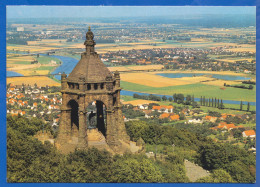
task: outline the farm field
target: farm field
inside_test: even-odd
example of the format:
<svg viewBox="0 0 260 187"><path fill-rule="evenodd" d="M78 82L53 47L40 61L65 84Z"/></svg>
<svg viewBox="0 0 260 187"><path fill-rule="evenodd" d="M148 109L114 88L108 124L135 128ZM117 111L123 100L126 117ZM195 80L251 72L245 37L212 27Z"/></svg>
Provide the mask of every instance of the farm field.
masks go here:
<svg viewBox="0 0 260 187"><path fill-rule="evenodd" d="M186 71L180 70L166 70L162 72L165 73L192 73L196 74L197 73L212 74L225 75L240 76L246 76L246 77L250 75L242 73L238 73L231 71L207 71L191 70L184 70ZM159 72L149 72L152 74L156 74Z"/></svg>
<svg viewBox="0 0 260 187"><path fill-rule="evenodd" d="M139 105L147 104L152 103L158 103L158 101L154 101L139 99L135 100L129 101L124 101L121 103L126 104L130 104L134 106Z"/></svg>
<svg viewBox="0 0 260 187"><path fill-rule="evenodd" d="M143 72L141 73L122 73L121 76L121 80L124 81L132 83L139 84L146 86L156 87L156 88L160 87L177 86L191 84L198 83L202 81L214 80L212 79L214 78L200 76L196 77L189 77L175 78L175 79L164 77L147 72Z"/></svg>
<svg viewBox="0 0 260 187"><path fill-rule="evenodd" d="M238 57L230 55L209 55L207 56L215 60L227 62L234 63L237 61L245 61L252 62L250 61L255 60L255 58L248 58Z"/></svg>
<svg viewBox="0 0 260 187"><path fill-rule="evenodd" d="M256 99L255 87L253 90L243 89L228 87L224 87L224 83L231 85L238 84L242 81L236 81L215 79L210 77L201 76L195 77L169 78L156 75L158 72L139 72L137 73L121 73L121 85L125 90L156 94L167 95L171 95L174 93L182 93L185 95L190 94L194 94L195 97L200 98L201 96L210 97L215 97L220 98L224 100L238 100L254 102ZM185 71L186 74L191 72L196 73L208 73L217 74L228 75L247 76L243 73L225 72L218 72L196 71ZM169 73L183 73L183 71L163 71Z"/></svg>
<svg viewBox="0 0 260 187"><path fill-rule="evenodd" d="M243 46L240 48L225 49L226 51L239 52L246 52L244 51L249 52L256 52L256 50L255 46L253 46L247 45L248 46ZM247 44L243 44L245 45Z"/></svg>
<svg viewBox="0 0 260 187"><path fill-rule="evenodd" d="M60 83L55 81L52 79L48 77L42 76L35 76L33 77L17 77L7 78L7 84L11 83L15 85L20 85L24 84L29 85L27 84L32 85L36 84L35 83L39 86L47 86L45 85L52 86L60 86Z"/></svg>
<svg viewBox="0 0 260 187"><path fill-rule="evenodd" d="M60 64L60 60L56 58L47 56L41 56L38 58L34 56L21 56L13 57L15 56L10 57L9 55L9 59L7 56L7 71L14 71L21 74L25 76L36 75L46 75L48 74ZM30 63L36 60L39 62L35 64Z"/></svg>
<svg viewBox="0 0 260 187"><path fill-rule="evenodd" d="M123 66L109 67L107 68L111 71L133 71L148 70L160 70L165 66L161 65L140 65L136 66Z"/></svg>
<svg viewBox="0 0 260 187"><path fill-rule="evenodd" d="M191 84L200 82L203 84L209 85L222 86L224 85L224 83L232 85L233 84L237 84L242 82L238 80L232 81L228 80L224 80L218 79L218 80L205 76L189 77L175 78L175 79L159 76L155 74L162 73L195 73L193 74L200 73L207 74L228 75L235 76L250 77L254 82L255 78L254 76L242 73L237 73L229 71L223 71L219 72L213 71L192 71L188 70L182 71L175 70L177 71L162 70L164 71L144 72L137 72L121 73L121 80L128 82L145 85L148 86L158 87L173 86ZM109 67L110 71L116 71L114 70L123 71L134 69L139 69L137 68L141 66L133 66L129 67ZM147 66L143 66L148 68L149 69L150 69L149 65ZM208 82L202 82L203 81L207 81L208 79ZM160 65L157 67L160 68ZM142 69L144 68L139 68Z"/></svg>
<svg viewBox="0 0 260 187"><path fill-rule="evenodd" d="M124 51L128 50L136 49L170 48L206 48L223 47L227 46L238 47L236 48L225 48L226 51L231 50L229 51L234 51L238 52L242 51L255 52L255 45L245 44L241 44L237 45L236 43L220 42L214 42L210 39L196 38L191 38L191 41L184 42L182 41L168 40L164 41L160 40L139 40L141 41L131 43L121 42L102 44L97 43L96 47L96 51L101 54L110 51L117 51L119 50ZM67 42L63 39L44 39L37 41L28 41L26 45L7 45L7 50L12 51L21 51L28 52L26 51L35 52L41 52L53 50L57 50L69 48L73 49L74 48L79 48L83 49L86 47L82 44L84 43L83 39L76 42ZM193 34L203 34L208 33L213 31L208 31L202 30L199 32L190 32ZM216 32L213 34L221 34ZM223 32L224 35L227 32Z"/></svg>
<svg viewBox="0 0 260 187"><path fill-rule="evenodd" d="M214 98L216 97L225 100L233 100L255 102L256 100L256 92L255 88L252 90L235 88L229 87L223 90L218 86L211 85L207 85L199 83L183 85L172 86L160 87L155 87L149 86L123 81L121 81L121 86L124 90L135 91L139 92L155 94L168 95L172 95L175 93L181 93L185 95L192 94L194 94L194 97L199 98L204 95L207 98Z"/></svg>

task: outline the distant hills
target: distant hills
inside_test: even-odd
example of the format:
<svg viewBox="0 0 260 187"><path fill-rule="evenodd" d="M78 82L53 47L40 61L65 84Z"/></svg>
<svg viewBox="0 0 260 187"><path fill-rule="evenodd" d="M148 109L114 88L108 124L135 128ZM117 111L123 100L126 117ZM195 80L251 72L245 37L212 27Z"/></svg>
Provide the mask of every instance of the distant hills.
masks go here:
<svg viewBox="0 0 260 187"><path fill-rule="evenodd" d="M181 16L175 15L177 16L158 16L136 17L105 17L107 18L101 17L69 18L15 18L7 19L7 24L15 24L13 23L20 24L64 24L64 23L71 24L101 23L111 23L134 24L134 23L141 24L146 24L150 25L157 24L179 24L187 26L196 26L210 28L215 27L222 28L243 27L256 26L256 18L255 14L238 14L240 15L235 14L207 15L199 15L193 16L189 15Z"/></svg>

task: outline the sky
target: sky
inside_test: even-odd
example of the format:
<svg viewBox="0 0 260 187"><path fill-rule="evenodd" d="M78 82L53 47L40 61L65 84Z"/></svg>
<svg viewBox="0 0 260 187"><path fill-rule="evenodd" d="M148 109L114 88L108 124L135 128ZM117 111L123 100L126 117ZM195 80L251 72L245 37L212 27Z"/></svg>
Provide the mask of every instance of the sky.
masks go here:
<svg viewBox="0 0 260 187"><path fill-rule="evenodd" d="M60 18L69 17L67 18L90 17L127 17L160 16L185 15L221 14L256 14L256 8L253 6L149 6L88 6L7 6L7 18L54 18L52 17Z"/></svg>

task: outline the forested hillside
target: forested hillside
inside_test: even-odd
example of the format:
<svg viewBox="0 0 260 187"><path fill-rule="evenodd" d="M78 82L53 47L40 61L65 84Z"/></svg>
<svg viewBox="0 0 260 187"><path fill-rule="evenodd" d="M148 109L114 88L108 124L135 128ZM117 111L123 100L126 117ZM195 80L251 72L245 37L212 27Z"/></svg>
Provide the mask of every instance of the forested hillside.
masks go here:
<svg viewBox="0 0 260 187"><path fill-rule="evenodd" d="M203 137L186 130L152 124L141 121L133 121L126 124L127 131L133 141L142 138L146 144L147 149L155 146L162 149L160 154L163 158L148 158L145 154L131 155L133 154L117 155L112 155L106 151L100 151L96 149L78 150L68 155L61 154L47 141L43 144L32 136L43 127L43 122L35 118L29 120L21 116L15 117L7 116L7 182L86 182L90 183L97 182L166 182L189 182L186 173L184 165L184 159L188 159L198 164L211 171L211 175L201 179L197 182L229 182L252 183L255 181L255 156L248 152L237 147L226 145L218 145L208 138ZM174 149L172 144L175 145Z"/></svg>

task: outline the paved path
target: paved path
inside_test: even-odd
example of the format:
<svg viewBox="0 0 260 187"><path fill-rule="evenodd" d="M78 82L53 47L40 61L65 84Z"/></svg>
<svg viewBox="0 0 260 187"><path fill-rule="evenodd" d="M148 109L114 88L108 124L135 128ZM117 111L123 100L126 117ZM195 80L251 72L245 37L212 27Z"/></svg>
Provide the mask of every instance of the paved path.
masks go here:
<svg viewBox="0 0 260 187"><path fill-rule="evenodd" d="M211 174L205 170L201 167L187 160L185 160L184 163L186 170L186 174L188 178L189 178L191 182L195 182L197 179L208 176Z"/></svg>

